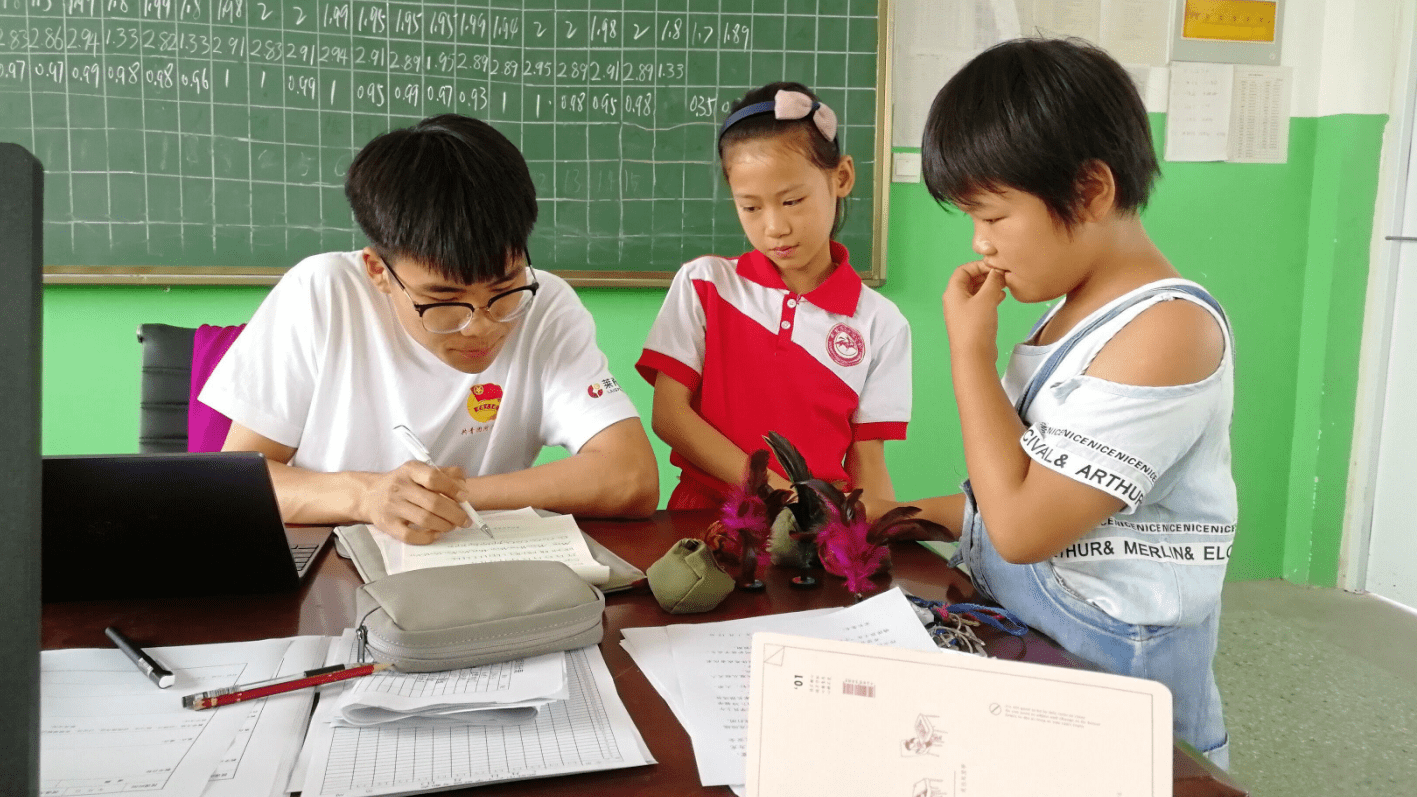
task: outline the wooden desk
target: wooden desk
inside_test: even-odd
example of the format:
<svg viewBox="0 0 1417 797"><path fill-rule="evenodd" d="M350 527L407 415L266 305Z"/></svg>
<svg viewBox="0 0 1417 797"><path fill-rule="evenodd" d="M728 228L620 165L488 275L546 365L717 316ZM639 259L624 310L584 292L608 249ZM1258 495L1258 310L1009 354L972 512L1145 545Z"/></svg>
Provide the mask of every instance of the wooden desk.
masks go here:
<svg viewBox="0 0 1417 797"><path fill-rule="evenodd" d="M758 593L735 591L713 613L673 616L661 610L647 589L607 596L605 636L601 648L620 695L658 764L644 767L472 787L443 794L494 795L612 795L616 797L728 794L726 787L700 787L688 734L620 645L621 628L725 620L772 613L851 604L840 579L822 574L819 587L802 591L789 586L790 571L769 567L765 573L766 589ZM305 634L336 635L354 623L353 591L361 581L350 563L327 550L316 564L317 570L298 593L251 597L215 597L168 600L94 601L44 605L42 647L108 647L102 628L116 624L142 645L177 645L249 640ZM654 562L680 537L700 537L712 514L660 512L645 522L581 521L585 531L642 570ZM896 546L891 582L920 597L955 601L967 580L915 543ZM1176 797L1238 797L1247 793L1197 755L1178 743L1174 757ZM1044 638L1031 633L1025 637L985 636L992 656L1075 667L1078 661Z"/></svg>

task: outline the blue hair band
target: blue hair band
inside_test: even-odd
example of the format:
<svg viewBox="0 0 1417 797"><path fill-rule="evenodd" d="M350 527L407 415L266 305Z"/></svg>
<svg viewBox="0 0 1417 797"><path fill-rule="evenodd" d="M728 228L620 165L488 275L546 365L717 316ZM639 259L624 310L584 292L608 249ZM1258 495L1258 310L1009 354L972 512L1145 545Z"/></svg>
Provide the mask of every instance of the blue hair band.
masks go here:
<svg viewBox="0 0 1417 797"><path fill-rule="evenodd" d="M749 105L742 108L730 115L722 125L719 134L719 139L732 126L746 118L766 113L771 113L775 111L776 103L770 100Z"/></svg>
<svg viewBox="0 0 1417 797"><path fill-rule="evenodd" d="M722 125L718 135L719 140L734 125L747 118L771 112L777 120L788 121L809 119L828 142L836 142L837 118L830 108L800 91L779 90L773 100L759 102L743 107L729 116Z"/></svg>

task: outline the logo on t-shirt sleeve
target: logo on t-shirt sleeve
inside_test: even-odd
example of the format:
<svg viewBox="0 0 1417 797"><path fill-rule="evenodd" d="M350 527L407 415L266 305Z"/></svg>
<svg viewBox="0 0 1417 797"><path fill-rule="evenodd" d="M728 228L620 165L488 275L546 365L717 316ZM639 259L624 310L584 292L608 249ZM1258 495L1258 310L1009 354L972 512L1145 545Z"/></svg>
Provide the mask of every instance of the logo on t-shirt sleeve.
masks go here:
<svg viewBox="0 0 1417 797"><path fill-rule="evenodd" d="M829 356L840 366L847 367L856 365L864 361L865 351L865 342L860 332L843 323L838 323L831 328L827 336L827 348Z"/></svg>
<svg viewBox="0 0 1417 797"><path fill-rule="evenodd" d="M620 392L622 389L615 378L610 377L597 382L590 383L587 389L587 394L592 398L598 398L607 393L611 393Z"/></svg>
<svg viewBox="0 0 1417 797"><path fill-rule="evenodd" d="M497 416L503 394L502 388L494 383L481 383L472 386L467 403L467 408L471 417L478 422L487 423L493 421Z"/></svg>

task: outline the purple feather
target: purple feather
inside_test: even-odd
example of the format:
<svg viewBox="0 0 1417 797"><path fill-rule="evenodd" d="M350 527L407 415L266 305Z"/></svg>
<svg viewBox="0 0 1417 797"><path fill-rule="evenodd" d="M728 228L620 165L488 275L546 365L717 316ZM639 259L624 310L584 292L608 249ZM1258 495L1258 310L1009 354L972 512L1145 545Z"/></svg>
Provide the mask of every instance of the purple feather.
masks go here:
<svg viewBox="0 0 1417 797"><path fill-rule="evenodd" d="M873 590L877 587L870 579L886 562L889 552L885 545L868 541L870 526L863 517L855 516L848 520L843 518L841 512L830 502L824 502L827 508L827 521L816 538L819 557L825 570L845 579L847 589L858 596Z"/></svg>

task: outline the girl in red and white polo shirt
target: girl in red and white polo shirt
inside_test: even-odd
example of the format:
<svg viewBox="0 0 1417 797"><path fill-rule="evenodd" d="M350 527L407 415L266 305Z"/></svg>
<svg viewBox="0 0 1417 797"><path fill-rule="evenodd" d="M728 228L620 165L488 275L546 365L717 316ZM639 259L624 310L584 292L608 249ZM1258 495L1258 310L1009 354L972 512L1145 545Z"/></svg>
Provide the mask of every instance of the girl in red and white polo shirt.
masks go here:
<svg viewBox="0 0 1417 797"><path fill-rule="evenodd" d="M904 439L911 408L910 327L894 304L863 284L849 262L846 248L832 239L841 222L840 206L855 185L854 161L840 151L835 114L800 83L775 83L747 93L734 107L719 132L718 153L744 230L753 249L734 259L706 255L684 265L675 277L636 367L655 387L652 429L672 447L671 462L681 468L681 480L668 501L668 509L718 508L731 485L741 482L750 452L764 447L764 433L779 431L801 450L814 476L864 490L864 499L890 500L895 497L885 462L884 440ZM775 459L769 481L776 487L789 486Z"/></svg>

